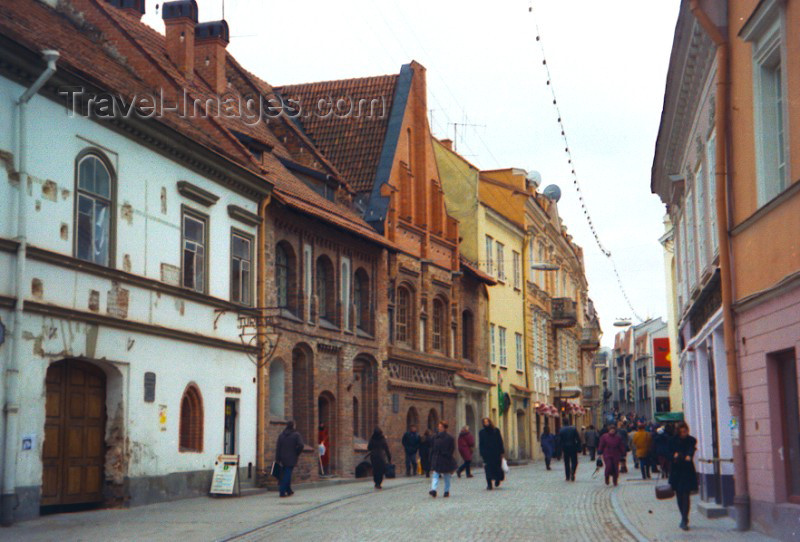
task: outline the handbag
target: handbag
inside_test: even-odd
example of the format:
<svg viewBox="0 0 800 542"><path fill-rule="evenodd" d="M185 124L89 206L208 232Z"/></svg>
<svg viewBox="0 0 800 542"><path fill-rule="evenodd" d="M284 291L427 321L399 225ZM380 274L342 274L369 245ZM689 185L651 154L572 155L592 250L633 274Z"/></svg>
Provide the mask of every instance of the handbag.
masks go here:
<svg viewBox="0 0 800 542"><path fill-rule="evenodd" d="M503 458L501 464L502 471L507 474L510 470L509 466L505 458Z"/></svg>
<svg viewBox="0 0 800 542"><path fill-rule="evenodd" d="M386 465L385 472L385 477L388 479L394 479L396 476L396 469L395 465L390 463Z"/></svg>
<svg viewBox="0 0 800 542"><path fill-rule="evenodd" d="M271 476L277 478L275 479L280 479L282 471L282 466L278 463L275 461L273 461L270 471Z"/></svg>
<svg viewBox="0 0 800 542"><path fill-rule="evenodd" d="M660 500L670 499L675 496L675 492L671 485L667 484L659 484L655 486L655 490L656 498Z"/></svg>
<svg viewBox="0 0 800 542"><path fill-rule="evenodd" d="M598 468L603 467L603 461L599 456L596 460L596 467Z"/></svg>

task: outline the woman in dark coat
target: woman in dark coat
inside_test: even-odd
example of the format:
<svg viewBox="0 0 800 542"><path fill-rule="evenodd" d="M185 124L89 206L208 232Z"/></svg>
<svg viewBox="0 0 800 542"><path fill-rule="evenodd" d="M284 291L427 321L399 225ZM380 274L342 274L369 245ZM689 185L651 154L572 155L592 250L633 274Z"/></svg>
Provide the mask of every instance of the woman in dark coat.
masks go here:
<svg viewBox="0 0 800 542"><path fill-rule="evenodd" d="M373 433L368 444L375 488L380 490L383 481L386 469L386 465L391 462L391 455L387 441L381 429L377 427Z"/></svg>
<svg viewBox="0 0 800 542"><path fill-rule="evenodd" d="M689 426L684 422L680 422L677 426L677 434L671 441L672 462L668 480L670 485L675 492L678 506L682 519L679 527L685 531L689 530L690 494L698 490L697 476L693 460L697 443L696 439L689 434Z"/></svg>
<svg viewBox="0 0 800 542"><path fill-rule="evenodd" d="M655 455L660 469L662 478L668 478L671 461L671 455L670 451L671 447L671 438L663 426L657 429L653 438Z"/></svg>
<svg viewBox="0 0 800 542"><path fill-rule="evenodd" d="M441 421L437 424L439 432L433 437L431 453L431 468L433 472L431 489L429 493L434 499L437 495L437 489L440 477L444 477L444 498L449 497L452 473L457 469L457 463L454 456L456 445L455 440L447 431L448 425L446 421Z"/></svg>
<svg viewBox="0 0 800 542"><path fill-rule="evenodd" d="M456 471L459 479L462 471L466 470L466 474L467 478L472 478L471 469L471 463L473 454L473 450L475 446L475 438L469 430L468 426L464 426L457 439L458 450L464 462Z"/></svg>
<svg viewBox="0 0 800 542"><path fill-rule="evenodd" d="M426 429L420 440L419 449L421 467L427 478L430 478L431 464L431 455L432 437L430 429Z"/></svg>
<svg viewBox="0 0 800 542"><path fill-rule="evenodd" d="M502 436L499 429L495 428L489 418L483 418L483 428L479 434L479 450L484 462L484 467L487 484L487 490L493 490L492 481L494 481L494 487L499 487L504 478L504 473L502 469L502 459L505 451Z"/></svg>
<svg viewBox="0 0 800 542"><path fill-rule="evenodd" d="M617 431L615 426L611 425L606 433L601 436L599 442L598 452L602 457L605 468L604 472L605 480L607 486L612 478L614 486L618 486L619 469L621 461L625 454L625 445L623 439Z"/></svg>
<svg viewBox="0 0 800 542"><path fill-rule="evenodd" d="M544 429L541 435L541 447L545 457L546 470L551 470L551 466L550 466L552 458L555 452L556 440L554 435L549 431L549 426L545 425Z"/></svg>

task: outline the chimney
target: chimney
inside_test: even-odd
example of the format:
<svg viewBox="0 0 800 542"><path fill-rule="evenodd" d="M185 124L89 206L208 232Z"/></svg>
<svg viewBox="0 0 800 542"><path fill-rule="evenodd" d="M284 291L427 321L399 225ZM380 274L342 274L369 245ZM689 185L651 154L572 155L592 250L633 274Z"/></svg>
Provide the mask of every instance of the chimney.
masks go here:
<svg viewBox="0 0 800 542"><path fill-rule="evenodd" d="M453 143L451 139L441 139L440 142L444 147L451 151L453 151Z"/></svg>
<svg viewBox="0 0 800 542"><path fill-rule="evenodd" d="M209 84L213 92L221 95L227 90L226 61L226 48L229 41L229 27L225 20L197 24L195 31L195 69Z"/></svg>
<svg viewBox="0 0 800 542"><path fill-rule="evenodd" d="M167 54L179 70L187 79L191 79L194 71L194 58L195 28L198 18L198 8L195 0L178 0L164 3L162 7L162 15L165 25Z"/></svg>
<svg viewBox="0 0 800 542"><path fill-rule="evenodd" d="M141 19L145 12L145 0L107 0L108 3L141 21Z"/></svg>

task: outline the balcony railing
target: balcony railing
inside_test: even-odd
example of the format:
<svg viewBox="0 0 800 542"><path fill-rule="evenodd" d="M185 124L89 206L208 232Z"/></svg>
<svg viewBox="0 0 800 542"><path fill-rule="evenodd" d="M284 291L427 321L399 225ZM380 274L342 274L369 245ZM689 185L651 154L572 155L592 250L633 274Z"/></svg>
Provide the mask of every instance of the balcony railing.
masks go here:
<svg viewBox="0 0 800 542"><path fill-rule="evenodd" d="M572 327L576 325L577 319L576 303L572 299L566 298L555 298L551 300L552 314L552 322L555 327L560 328Z"/></svg>
<svg viewBox="0 0 800 542"><path fill-rule="evenodd" d="M587 327L582 330L580 345L581 349L584 350L589 351L598 349L600 345L599 336L599 332L598 328L594 327Z"/></svg>

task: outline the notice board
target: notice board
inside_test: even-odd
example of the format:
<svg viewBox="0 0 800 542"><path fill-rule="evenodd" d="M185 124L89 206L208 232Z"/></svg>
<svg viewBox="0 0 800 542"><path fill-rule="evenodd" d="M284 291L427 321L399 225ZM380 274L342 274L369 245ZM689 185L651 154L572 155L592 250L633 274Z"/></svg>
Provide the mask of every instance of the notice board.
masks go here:
<svg viewBox="0 0 800 542"><path fill-rule="evenodd" d="M231 495L240 493L238 473L239 459L239 455L233 455L219 454L216 461L211 485L210 494L214 494Z"/></svg>

